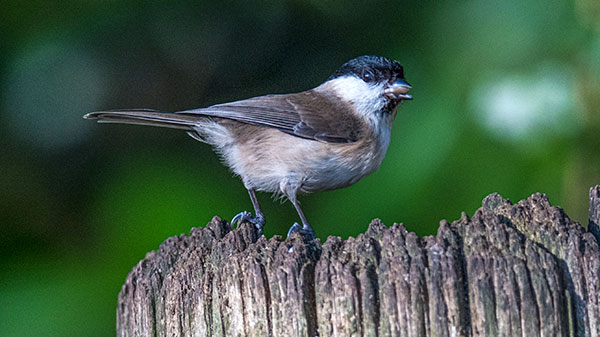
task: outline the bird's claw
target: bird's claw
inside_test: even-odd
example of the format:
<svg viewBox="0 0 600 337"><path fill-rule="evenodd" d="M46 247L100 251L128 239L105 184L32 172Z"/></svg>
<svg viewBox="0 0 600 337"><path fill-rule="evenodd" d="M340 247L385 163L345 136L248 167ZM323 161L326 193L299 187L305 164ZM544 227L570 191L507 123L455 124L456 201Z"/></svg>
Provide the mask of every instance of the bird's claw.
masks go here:
<svg viewBox="0 0 600 337"><path fill-rule="evenodd" d="M253 216L251 212L246 211L242 211L233 217L230 223L233 228L233 224L236 224L238 227L242 222L246 221L251 223L255 225L259 232L259 236L261 236L265 222L264 216L261 214L256 215L258 216Z"/></svg>
<svg viewBox="0 0 600 337"><path fill-rule="evenodd" d="M314 239L314 232L311 227L307 224L303 226L300 226L296 221L290 228L287 234L287 237L291 237L289 236L293 234L291 233L297 232L311 239Z"/></svg>
<svg viewBox="0 0 600 337"><path fill-rule="evenodd" d="M246 211L242 211L234 216L231 221L230 224L233 226L234 223L238 225L242 222L246 220L250 220L253 217L251 213Z"/></svg>

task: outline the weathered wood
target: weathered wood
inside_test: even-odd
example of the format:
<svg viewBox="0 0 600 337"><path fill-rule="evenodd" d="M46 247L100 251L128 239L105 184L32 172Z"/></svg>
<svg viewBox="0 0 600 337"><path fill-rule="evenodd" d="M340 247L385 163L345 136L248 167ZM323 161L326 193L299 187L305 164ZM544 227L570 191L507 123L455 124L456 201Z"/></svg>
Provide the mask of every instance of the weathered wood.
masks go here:
<svg viewBox="0 0 600 337"><path fill-rule="evenodd" d="M306 241L297 234L288 239L258 237L252 225L244 224L231 232L227 223L215 217L205 228L193 228L189 234L167 239L157 251L149 253L130 273L120 293L117 314L117 336L458 336L583 336L600 337L600 252L599 248L600 186L590 190L590 216L589 231L569 218L560 208L551 206L544 195L536 194L514 205L496 193L486 197L481 208L470 218L465 214L453 223L442 221L436 236L420 238L399 223L388 228L375 219L364 234L345 240L330 236L323 245L319 240Z"/></svg>

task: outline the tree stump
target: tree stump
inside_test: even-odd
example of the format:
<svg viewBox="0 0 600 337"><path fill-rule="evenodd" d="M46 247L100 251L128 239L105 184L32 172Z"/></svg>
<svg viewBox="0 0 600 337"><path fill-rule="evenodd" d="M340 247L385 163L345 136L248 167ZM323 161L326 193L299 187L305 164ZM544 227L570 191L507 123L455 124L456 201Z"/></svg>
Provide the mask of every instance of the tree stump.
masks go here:
<svg viewBox="0 0 600 337"><path fill-rule="evenodd" d="M379 220L373 220L365 234L344 241L337 237L329 237L323 245L319 240L306 240L296 233L287 239L259 237L251 224L243 224L233 231L225 221L216 217L204 228L193 228L189 234L170 238L133 268L120 292L117 313L117 336L459 336L583 336L600 337L600 230L600 185L590 190L590 216L589 231L569 218L560 208L551 206L545 195L537 194L514 205L497 194L488 195L471 219L465 214L453 223L442 221L436 236L419 237L407 231L401 223L386 228Z"/></svg>

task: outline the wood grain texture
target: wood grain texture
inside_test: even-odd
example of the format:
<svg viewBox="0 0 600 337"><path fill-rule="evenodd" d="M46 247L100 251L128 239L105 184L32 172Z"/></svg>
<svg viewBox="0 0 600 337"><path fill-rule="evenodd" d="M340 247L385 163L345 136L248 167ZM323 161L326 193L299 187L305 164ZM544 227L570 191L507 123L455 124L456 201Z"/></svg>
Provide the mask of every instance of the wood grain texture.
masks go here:
<svg viewBox="0 0 600 337"><path fill-rule="evenodd" d="M495 193L487 197L471 219L465 214L453 223L442 221L436 236L418 237L399 224L387 227L377 220L373 221L365 233L347 240L330 236L324 244L318 240L306 241L296 233L289 239L258 237L252 225L242 224L238 229L230 230L228 224L216 217L204 228L193 228L189 234L167 239L157 250L148 254L130 273L120 293L117 314L117 336L124 336L490 336L600 336L600 251L598 243L598 225L600 218L600 186L590 189L590 216L589 231L569 218L560 208L551 206L544 195L536 194L514 205Z"/></svg>

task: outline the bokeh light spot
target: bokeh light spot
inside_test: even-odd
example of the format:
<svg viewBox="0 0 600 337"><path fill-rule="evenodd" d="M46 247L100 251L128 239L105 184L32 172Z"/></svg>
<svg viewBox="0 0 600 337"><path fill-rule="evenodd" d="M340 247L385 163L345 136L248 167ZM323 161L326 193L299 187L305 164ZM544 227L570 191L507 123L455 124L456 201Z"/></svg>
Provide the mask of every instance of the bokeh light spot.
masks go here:
<svg viewBox="0 0 600 337"><path fill-rule="evenodd" d="M578 130L582 122L581 116L575 113L575 95L573 75L567 68L556 65L545 65L533 73L527 74L507 74L495 73L488 80L484 80L473 92L471 103L475 110L478 120L491 135L501 140L511 142L524 143L534 140L542 140L560 135L569 135Z"/></svg>

